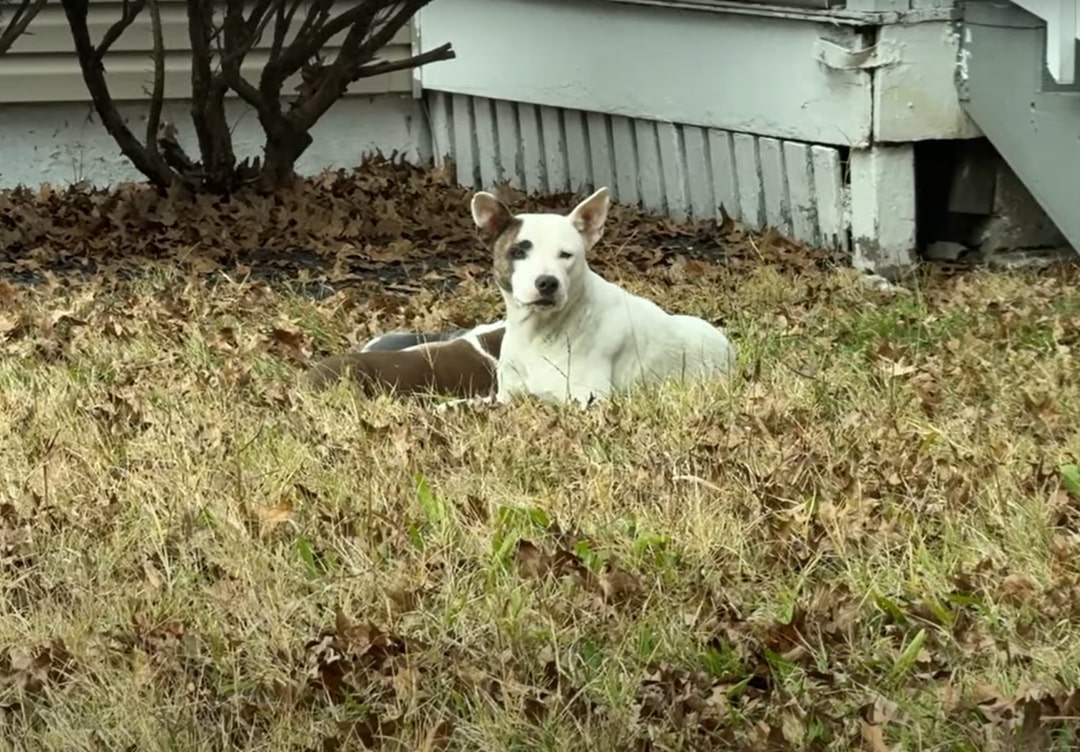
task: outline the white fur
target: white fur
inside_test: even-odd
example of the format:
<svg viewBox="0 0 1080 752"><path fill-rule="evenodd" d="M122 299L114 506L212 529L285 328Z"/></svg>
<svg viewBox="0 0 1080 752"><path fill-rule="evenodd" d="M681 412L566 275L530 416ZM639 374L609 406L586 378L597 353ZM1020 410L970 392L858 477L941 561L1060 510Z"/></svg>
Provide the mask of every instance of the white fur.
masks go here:
<svg viewBox="0 0 1080 752"><path fill-rule="evenodd" d="M489 324L481 324L463 332L456 337L438 342L422 343L402 348L397 351L409 351L433 345L445 344L461 339L468 341L476 350L489 359L495 360L480 344L479 336L504 326L504 321L500 320ZM368 352L384 339L410 333L408 332L392 332L379 335L365 343L360 349L361 353Z"/></svg>
<svg viewBox="0 0 1080 752"><path fill-rule="evenodd" d="M398 332L392 332L385 334L379 335L366 342L360 349L361 353L367 352L376 346L382 341L387 338L402 333Z"/></svg>
<svg viewBox="0 0 1080 752"><path fill-rule="evenodd" d="M497 361L495 357L483 347L479 339L480 336L503 327L506 323L501 320L488 324L481 324L461 335L461 339L466 340L474 349L491 363L497 366Z"/></svg>
<svg viewBox="0 0 1080 752"><path fill-rule="evenodd" d="M603 234L609 203L607 188L602 188L580 203L570 214L520 214L519 240L528 240L532 245L526 257L515 262L509 291L502 291L507 310L506 327L498 367L498 402L508 402L514 395L531 394L549 401L586 404L641 384L655 383L670 377L707 378L726 375L735 365L736 350L722 331L698 317L669 314L652 302L603 279L588 266L587 254ZM535 280L542 274L558 278L559 288L550 305L539 307ZM481 226L496 197L478 192L472 202L474 220Z"/></svg>

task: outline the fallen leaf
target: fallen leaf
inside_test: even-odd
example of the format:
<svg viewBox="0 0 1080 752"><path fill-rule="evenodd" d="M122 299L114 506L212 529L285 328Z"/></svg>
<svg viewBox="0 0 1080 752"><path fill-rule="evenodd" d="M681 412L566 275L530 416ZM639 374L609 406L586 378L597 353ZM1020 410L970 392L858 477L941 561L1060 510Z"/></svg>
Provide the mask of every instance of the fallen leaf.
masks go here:
<svg viewBox="0 0 1080 752"><path fill-rule="evenodd" d="M294 511L293 502L288 498L283 498L273 505L268 507L262 507L257 510L261 534L267 534L274 530L277 526L288 522L292 522L294 518Z"/></svg>
<svg viewBox="0 0 1080 752"><path fill-rule="evenodd" d="M598 578L598 584L605 601L612 603L618 603L625 602L640 594L642 590L641 582L635 575L609 564Z"/></svg>
<svg viewBox="0 0 1080 752"><path fill-rule="evenodd" d="M544 553L533 543L524 539L520 539L516 547L514 561L521 576L528 578L534 578L542 576L548 569Z"/></svg>

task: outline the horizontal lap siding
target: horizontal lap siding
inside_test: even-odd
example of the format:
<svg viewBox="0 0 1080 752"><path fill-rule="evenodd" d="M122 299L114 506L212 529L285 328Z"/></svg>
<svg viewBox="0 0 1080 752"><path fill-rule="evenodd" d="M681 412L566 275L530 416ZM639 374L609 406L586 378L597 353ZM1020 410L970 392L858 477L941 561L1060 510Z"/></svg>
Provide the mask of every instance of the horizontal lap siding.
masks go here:
<svg viewBox="0 0 1080 752"><path fill-rule="evenodd" d="M0 59L0 103L39 103L90 100L75 56L66 17L60 4L50 2L31 23L28 29ZM138 100L146 97L153 81L152 38L149 10L145 9L111 48L104 61L108 83L113 97L118 100ZM186 4L177 0L164 0L161 4L162 28L167 53L165 63L165 92L168 99L183 99L190 96L190 43L188 34ZM412 93L411 71L405 70L361 80L349 87L349 94L367 95L387 92ZM95 44L121 15L122 3L111 0L91 0L88 27ZM248 55L242 70L249 81L256 82L263 63L267 60L271 37L269 30L256 48ZM406 25L378 55L381 59L400 60L410 56L412 34ZM338 49L335 45L344 37L341 33L324 50L324 60L332 61ZM300 80L298 75L286 81L282 92L291 96ZM304 15L302 7L297 13L298 20Z"/></svg>

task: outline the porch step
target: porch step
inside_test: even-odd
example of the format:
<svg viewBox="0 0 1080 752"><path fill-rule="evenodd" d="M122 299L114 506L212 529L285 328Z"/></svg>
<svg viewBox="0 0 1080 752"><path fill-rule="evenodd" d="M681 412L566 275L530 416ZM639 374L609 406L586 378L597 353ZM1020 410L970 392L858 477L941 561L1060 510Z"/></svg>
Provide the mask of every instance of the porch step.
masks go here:
<svg viewBox="0 0 1080 752"><path fill-rule="evenodd" d="M961 104L1074 248L1080 249L1080 118L1080 84L1061 85L1055 82L1045 64L1046 30L1044 21L1012 4L977 0L965 3L961 53L957 81Z"/></svg>

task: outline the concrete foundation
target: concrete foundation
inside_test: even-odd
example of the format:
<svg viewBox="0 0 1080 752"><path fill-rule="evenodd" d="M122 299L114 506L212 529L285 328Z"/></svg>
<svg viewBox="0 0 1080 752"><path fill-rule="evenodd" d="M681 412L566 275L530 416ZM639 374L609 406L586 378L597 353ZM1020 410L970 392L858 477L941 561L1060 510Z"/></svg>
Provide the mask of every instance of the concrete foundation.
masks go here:
<svg viewBox="0 0 1080 752"><path fill-rule="evenodd" d="M994 185L992 208L989 218L973 241L981 254L998 254L1004 251L1019 251L1062 248L1068 247L1068 241L1004 160L999 160Z"/></svg>
<svg viewBox="0 0 1080 752"><path fill-rule="evenodd" d="M101 125L90 103L4 104L0 130L0 190L22 185L35 187L43 183L59 186L82 183L101 186L144 178L120 153L114 140ZM312 131L314 142L296 164L301 175L313 175L324 169L356 167L364 154L380 151L388 155L395 149L409 159L425 160L431 157L431 139L421 102L406 94L384 94L367 97L348 97L337 102ZM265 137L253 111L236 99L227 102L227 112L232 128L235 149L239 159L261 155ZM163 120L175 122L180 140L190 155L197 159L198 149L186 101L169 101L164 108ZM121 102L120 111L136 134L145 132L146 103Z"/></svg>

